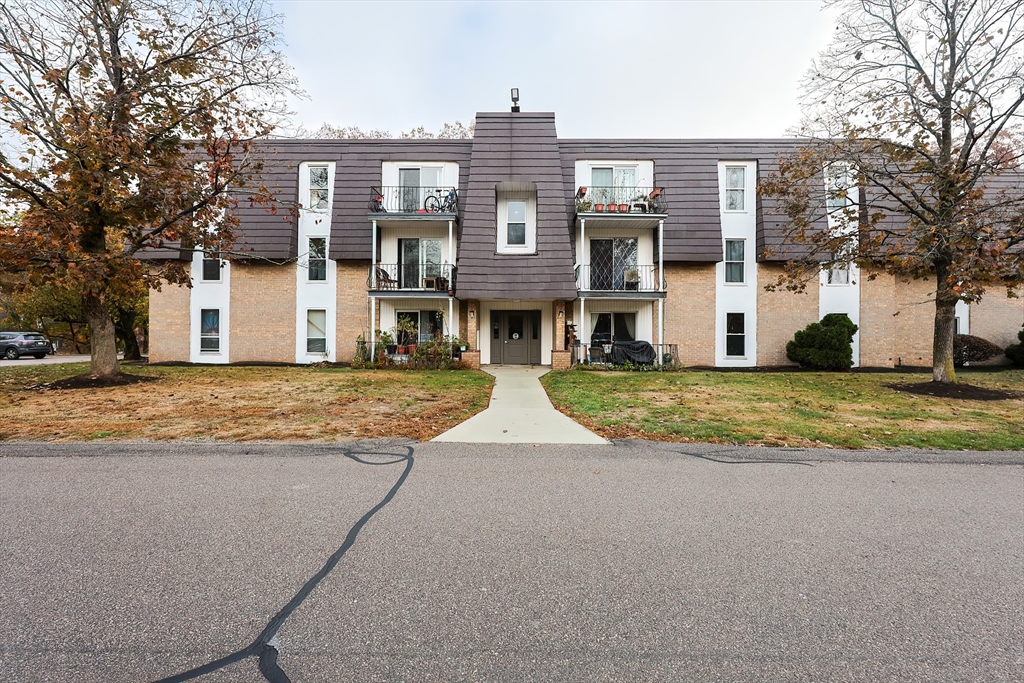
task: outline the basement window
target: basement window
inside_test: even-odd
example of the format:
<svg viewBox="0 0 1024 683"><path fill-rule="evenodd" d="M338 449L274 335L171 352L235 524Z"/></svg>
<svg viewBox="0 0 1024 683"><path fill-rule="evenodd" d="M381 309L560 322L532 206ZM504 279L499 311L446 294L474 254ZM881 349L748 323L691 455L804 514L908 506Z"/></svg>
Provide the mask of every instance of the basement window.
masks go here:
<svg viewBox="0 0 1024 683"><path fill-rule="evenodd" d="M726 357L745 357L745 314L741 313L726 313Z"/></svg>

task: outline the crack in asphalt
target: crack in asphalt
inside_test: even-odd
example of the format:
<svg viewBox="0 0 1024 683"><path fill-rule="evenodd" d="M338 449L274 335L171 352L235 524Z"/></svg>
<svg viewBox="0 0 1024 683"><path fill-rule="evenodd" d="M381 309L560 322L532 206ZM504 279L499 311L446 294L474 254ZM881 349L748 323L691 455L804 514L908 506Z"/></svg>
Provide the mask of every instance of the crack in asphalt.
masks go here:
<svg viewBox="0 0 1024 683"><path fill-rule="evenodd" d="M375 466L384 466L406 463L403 471L386 495L351 527L342 544L327 560L321 569L308 579L288 603L275 614L251 644L225 656L177 674L159 679L153 683L178 683L195 679L251 657L258 658L258 668L264 679L270 683L290 683L290 679L278 663L279 652L276 637L277 633L291 615L317 586L335 567L345 554L354 544L359 533L372 517L393 499L410 474L414 463L414 448L410 446L398 446L406 451L404 455L386 452L341 452L340 454L360 464ZM382 461L370 460L366 458L380 456L389 459Z"/></svg>
<svg viewBox="0 0 1024 683"><path fill-rule="evenodd" d="M749 459L727 460L719 458L714 458L709 456L691 452L683 451L674 451L681 454L690 456L704 460L717 463L734 465L743 464L781 464L796 465L814 467L813 463L795 460L769 459Z"/></svg>

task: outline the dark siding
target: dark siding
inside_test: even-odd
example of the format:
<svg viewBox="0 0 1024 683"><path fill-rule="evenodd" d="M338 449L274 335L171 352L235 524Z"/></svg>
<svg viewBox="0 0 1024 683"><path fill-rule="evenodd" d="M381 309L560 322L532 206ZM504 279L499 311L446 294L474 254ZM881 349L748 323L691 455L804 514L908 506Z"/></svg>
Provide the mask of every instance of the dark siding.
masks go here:
<svg viewBox="0 0 1024 683"><path fill-rule="evenodd" d="M560 154L553 113L479 113L477 117L468 185L465 195L457 286L459 298L525 299L529 298L574 299L576 295L572 251ZM501 182L534 183L537 189L537 253L533 255L496 255L496 186Z"/></svg>
<svg viewBox="0 0 1024 683"><path fill-rule="evenodd" d="M757 160L759 169L776 169L778 154L798 148L799 142L794 140L564 140L560 142L564 182L567 187L566 213L572 218L572 198L575 194L575 161L583 159L633 159L654 160L654 185L663 188L668 217L665 222L664 259L668 262L717 262L723 259L717 163L722 160L739 161ZM778 233L785 220L785 216L773 216L763 210L758 198L758 251L760 255L766 231L770 236Z"/></svg>
<svg viewBox="0 0 1024 683"><path fill-rule="evenodd" d="M242 198L234 213L240 218L236 248L241 254L274 260L294 258L297 254L297 217L299 166L302 162L332 162L336 163L330 254L334 260L365 260L371 257L371 225L368 219L368 203L371 186L381 186L382 161L435 161L454 162L460 165L460 187L464 187L469 164L471 140L286 140L267 143L259 148L264 170L253 182L257 185L262 182L276 201L272 208L276 213Z"/></svg>

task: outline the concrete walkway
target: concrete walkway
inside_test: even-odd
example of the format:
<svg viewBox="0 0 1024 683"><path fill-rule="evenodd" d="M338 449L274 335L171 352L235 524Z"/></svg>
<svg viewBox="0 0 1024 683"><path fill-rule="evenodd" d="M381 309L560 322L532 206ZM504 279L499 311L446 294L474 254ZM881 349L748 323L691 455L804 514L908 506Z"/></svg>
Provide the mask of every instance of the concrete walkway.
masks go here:
<svg viewBox="0 0 1024 683"><path fill-rule="evenodd" d="M492 366L483 369L496 378L489 408L432 440L442 442L485 443L551 443L574 444L608 444L608 441L580 425L554 408L539 381L540 377L548 372L548 368L525 366Z"/></svg>

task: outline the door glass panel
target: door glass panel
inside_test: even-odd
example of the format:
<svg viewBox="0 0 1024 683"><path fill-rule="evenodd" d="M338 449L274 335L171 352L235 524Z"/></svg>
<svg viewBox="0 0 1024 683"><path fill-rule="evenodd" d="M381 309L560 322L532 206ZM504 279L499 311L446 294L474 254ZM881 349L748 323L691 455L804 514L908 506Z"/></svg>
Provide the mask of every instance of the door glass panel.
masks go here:
<svg viewBox="0 0 1024 683"><path fill-rule="evenodd" d="M441 197L445 195L444 189L441 185L441 173L442 169L438 167L425 167L420 169L420 181L423 188L423 193L420 200L420 208L422 208L428 194L435 194L438 189L442 190Z"/></svg>
<svg viewBox="0 0 1024 683"><path fill-rule="evenodd" d="M400 288L417 288L421 286L419 275L420 253L420 239L399 239L400 265L399 269L401 278L399 285Z"/></svg>
<svg viewBox="0 0 1024 683"><path fill-rule="evenodd" d="M524 316L521 314L509 314L507 321L507 339L511 341L524 339Z"/></svg>
<svg viewBox="0 0 1024 683"><path fill-rule="evenodd" d="M593 315L593 328L591 338L591 343L596 345L599 344L607 344L612 342L612 315L609 313L598 313Z"/></svg>
<svg viewBox="0 0 1024 683"><path fill-rule="evenodd" d="M406 345L418 343L419 317L419 311L412 312L398 312L397 317L398 322L405 320L409 321L417 332L415 333L405 332L401 332L397 335L396 342L399 345Z"/></svg>
<svg viewBox="0 0 1024 683"><path fill-rule="evenodd" d="M401 188L401 205L400 210L403 212L414 212L422 208L420 198L421 194L420 189L420 169L417 168L399 169L399 183Z"/></svg>
<svg viewBox="0 0 1024 683"><path fill-rule="evenodd" d="M442 251L442 244L441 240L435 239L421 239L422 249L422 262L424 265L424 277L440 277L441 273Z"/></svg>
<svg viewBox="0 0 1024 683"><path fill-rule="evenodd" d="M615 176L614 180L615 188L615 201L618 203L629 203L634 194L634 189L636 185L636 168L616 168L614 172Z"/></svg>
<svg viewBox="0 0 1024 683"><path fill-rule="evenodd" d="M613 183L613 168L594 168L591 170L592 176L592 185L591 192L594 198L594 203L608 204L610 199Z"/></svg>
<svg viewBox="0 0 1024 683"><path fill-rule="evenodd" d="M614 313L614 341L635 341L635 323L636 313Z"/></svg>
<svg viewBox="0 0 1024 683"><path fill-rule="evenodd" d="M420 311L420 327L419 329L421 342L431 341L436 339L443 334L443 320L442 313L436 310L429 311Z"/></svg>
<svg viewBox="0 0 1024 683"><path fill-rule="evenodd" d="M613 241L609 239L591 239L590 244L590 289L595 290L611 290L613 279Z"/></svg>
<svg viewBox="0 0 1024 683"><path fill-rule="evenodd" d="M639 276L637 269L637 240L633 237L613 240L614 287L617 292L626 288L625 281L638 282Z"/></svg>

